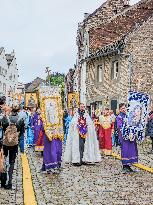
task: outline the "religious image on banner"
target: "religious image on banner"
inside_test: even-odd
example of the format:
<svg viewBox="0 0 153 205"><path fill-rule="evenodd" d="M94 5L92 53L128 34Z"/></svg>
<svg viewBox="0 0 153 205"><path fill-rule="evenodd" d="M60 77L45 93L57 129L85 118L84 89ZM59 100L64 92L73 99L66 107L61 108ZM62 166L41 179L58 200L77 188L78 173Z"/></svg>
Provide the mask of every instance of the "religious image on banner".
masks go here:
<svg viewBox="0 0 153 205"><path fill-rule="evenodd" d="M55 99L53 98L49 98L45 100L45 104L46 108L45 107L46 113L46 118L48 123L51 124L59 124L58 111L58 106L56 98Z"/></svg>
<svg viewBox="0 0 153 205"><path fill-rule="evenodd" d="M75 92L71 93L69 93L68 96L68 106L69 110L71 108L78 108L79 106L79 93Z"/></svg>
<svg viewBox="0 0 153 205"><path fill-rule="evenodd" d="M41 104L41 108L42 118L45 130L46 135L51 142L54 139L58 139L63 140L64 136L63 129L63 117L62 102L61 98L60 91L59 87L41 86L39 89L39 95Z"/></svg>
<svg viewBox="0 0 153 205"><path fill-rule="evenodd" d="M26 93L25 96L25 106L28 107L37 107L38 106L38 102L37 93Z"/></svg>
<svg viewBox="0 0 153 205"><path fill-rule="evenodd" d="M147 94L136 92L130 91L128 94L128 101L127 116L127 120L126 118L124 123L123 130L123 135L125 139L133 141L136 139L138 141L142 141L144 140L146 127L148 112L149 104L150 102L149 97Z"/></svg>

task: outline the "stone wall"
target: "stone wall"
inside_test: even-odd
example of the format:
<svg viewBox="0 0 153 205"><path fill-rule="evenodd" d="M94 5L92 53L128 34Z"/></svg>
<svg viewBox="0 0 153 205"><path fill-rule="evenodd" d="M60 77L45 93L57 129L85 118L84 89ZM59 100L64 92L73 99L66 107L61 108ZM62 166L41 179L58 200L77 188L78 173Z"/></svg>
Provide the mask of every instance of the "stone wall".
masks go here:
<svg viewBox="0 0 153 205"><path fill-rule="evenodd" d="M129 36L129 39L126 46L125 51L127 53L131 53L132 59L133 57L132 64L132 74L131 72L132 78L132 88L133 90L137 90L150 94L153 101L153 94L152 90L153 84L153 17L152 17L139 28Z"/></svg>
<svg viewBox="0 0 153 205"><path fill-rule="evenodd" d="M114 56L105 57L92 61L88 62L87 73L87 101L89 106L91 102L102 101L103 107L107 106L110 107L111 100L117 100L119 104L121 102L126 102L127 98L127 88L129 85L128 70L128 66L129 62L127 57L123 57L118 55L112 55ZM119 74L117 79L111 79L111 73L112 63L114 60L118 60L119 64ZM98 84L97 75L97 69L98 65L102 65L103 67L102 82ZM108 101L108 103L105 102Z"/></svg>
<svg viewBox="0 0 153 205"><path fill-rule="evenodd" d="M153 18L151 18L140 27L135 30L127 37L125 47L122 54L116 55L110 55L106 57L102 57L98 59L90 60L87 67L87 99L88 105L93 102L98 101L106 101L107 98L109 102L107 106L110 106L111 99L117 99L118 103L125 102L127 101L127 94L128 90L136 90L142 92L148 93L151 97L153 102L153 36L152 38L153 30ZM115 58L119 61L119 75L117 80L112 80L110 75L112 63ZM103 68L103 83L97 83L97 66L102 64ZM130 74L131 76L131 83L130 80ZM129 70L131 65L131 71Z"/></svg>

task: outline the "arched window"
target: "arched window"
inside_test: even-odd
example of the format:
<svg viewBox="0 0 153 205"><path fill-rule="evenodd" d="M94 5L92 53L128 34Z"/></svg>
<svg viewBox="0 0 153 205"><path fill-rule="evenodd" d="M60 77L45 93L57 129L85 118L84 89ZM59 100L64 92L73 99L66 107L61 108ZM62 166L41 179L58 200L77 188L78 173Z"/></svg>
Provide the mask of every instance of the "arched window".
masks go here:
<svg viewBox="0 0 153 205"><path fill-rule="evenodd" d="M114 61L113 60L111 71L111 79L114 80L112 79L117 79L118 78L119 66L118 60Z"/></svg>

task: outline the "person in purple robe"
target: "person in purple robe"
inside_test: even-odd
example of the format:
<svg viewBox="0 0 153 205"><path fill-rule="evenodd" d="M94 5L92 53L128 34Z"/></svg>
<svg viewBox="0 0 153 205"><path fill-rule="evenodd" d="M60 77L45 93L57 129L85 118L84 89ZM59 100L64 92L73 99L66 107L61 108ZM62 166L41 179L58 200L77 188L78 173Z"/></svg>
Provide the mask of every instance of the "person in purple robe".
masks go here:
<svg viewBox="0 0 153 205"><path fill-rule="evenodd" d="M124 137L122 133L122 128L125 120L127 116L126 115L126 107L124 103L121 103L119 106L120 113L119 114L116 119L117 128L118 132L118 136L121 146L121 156L123 168L123 172L127 173L129 172L133 172L131 165L135 163L138 163L138 152L136 140L132 141L131 141L128 139L124 139Z"/></svg>
<svg viewBox="0 0 153 205"><path fill-rule="evenodd" d="M34 121L34 126L35 140L34 139L35 147L35 151L43 152L44 147L43 145L45 132L44 130L43 121L42 121L40 113L37 113L37 116L35 120Z"/></svg>
<svg viewBox="0 0 153 205"><path fill-rule="evenodd" d="M44 139L44 145L43 162L42 169L40 170L45 171L49 172L47 173L53 172L51 173L58 172L59 172L59 171L61 167L62 158L61 160L62 154L62 141L59 139L52 139L52 141L51 142L45 134Z"/></svg>
<svg viewBox="0 0 153 205"><path fill-rule="evenodd" d="M61 167L62 157L62 140L58 138L54 138L51 140L48 138L46 134L45 133L43 141L44 145L43 158L43 164L41 170L42 171L46 171L48 173L59 173Z"/></svg>

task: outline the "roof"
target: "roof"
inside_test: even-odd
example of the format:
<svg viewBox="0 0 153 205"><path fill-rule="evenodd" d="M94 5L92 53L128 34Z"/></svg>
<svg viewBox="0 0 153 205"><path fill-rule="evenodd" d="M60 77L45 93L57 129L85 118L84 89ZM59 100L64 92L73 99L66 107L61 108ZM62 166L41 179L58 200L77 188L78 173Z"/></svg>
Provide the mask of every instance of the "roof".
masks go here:
<svg viewBox="0 0 153 205"><path fill-rule="evenodd" d="M85 22L91 18L98 12L102 10L105 6L107 2L104 2L100 7L96 9L93 13L89 14L90 15L86 18L85 18L83 22Z"/></svg>
<svg viewBox="0 0 153 205"><path fill-rule="evenodd" d="M90 19L93 17L98 16L96 15L100 12L104 13L103 12L109 4L109 7L111 5L112 7L112 4L115 10L116 6L115 4L118 3L116 1L118 0L112 1L114 0L107 0L103 3L102 4L102 5L95 10L95 11L88 15L88 17L84 19L83 23L85 23ZM125 8L130 7L130 5L125 3L127 2L123 0L120 0L119 3L123 5L122 10L127 9ZM106 17L104 18L107 18L107 14Z"/></svg>
<svg viewBox="0 0 153 205"><path fill-rule="evenodd" d="M140 26L151 17L153 16L153 0L144 0L131 7L125 11L111 19L108 23L102 25L101 28L94 29L90 30L90 41L89 43L90 47L90 51L93 53L109 45L113 45L115 43L120 41L121 40L130 33L134 31L136 28Z"/></svg>
<svg viewBox="0 0 153 205"><path fill-rule="evenodd" d="M38 77L37 78L32 81L32 82L25 84L25 88L26 92L32 92L37 90L40 84L45 83L46 83L46 81Z"/></svg>

